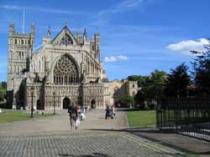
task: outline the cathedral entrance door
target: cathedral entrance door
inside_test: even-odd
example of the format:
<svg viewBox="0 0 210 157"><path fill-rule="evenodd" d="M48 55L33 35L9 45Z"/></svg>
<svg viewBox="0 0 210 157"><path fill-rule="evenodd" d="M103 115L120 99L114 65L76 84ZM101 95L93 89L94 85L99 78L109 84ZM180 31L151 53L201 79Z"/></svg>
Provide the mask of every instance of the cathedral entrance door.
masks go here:
<svg viewBox="0 0 210 157"><path fill-rule="evenodd" d="M69 98L67 97L66 96L63 100L63 109L68 109L68 105L69 106L71 102Z"/></svg>
<svg viewBox="0 0 210 157"><path fill-rule="evenodd" d="M37 110L44 110L44 106L39 99L38 101L37 99Z"/></svg>
<svg viewBox="0 0 210 157"><path fill-rule="evenodd" d="M95 99L92 99L91 102L91 108L94 108L92 109L96 108L96 103Z"/></svg>

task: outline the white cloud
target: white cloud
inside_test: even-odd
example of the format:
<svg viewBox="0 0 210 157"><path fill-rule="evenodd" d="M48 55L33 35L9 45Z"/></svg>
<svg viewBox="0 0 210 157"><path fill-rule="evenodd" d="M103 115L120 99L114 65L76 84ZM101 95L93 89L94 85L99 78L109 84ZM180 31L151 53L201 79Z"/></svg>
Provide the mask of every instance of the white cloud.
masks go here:
<svg viewBox="0 0 210 157"><path fill-rule="evenodd" d="M104 25L104 24L109 22L109 21L112 17L112 16L116 14L125 12L136 9L141 9L144 7L142 6L148 5L151 0L124 0L122 1L117 3L117 4L105 9L100 11L93 16L94 22L90 24L95 25ZM142 8L139 8L140 7Z"/></svg>
<svg viewBox="0 0 210 157"><path fill-rule="evenodd" d="M0 6L0 8L11 10L21 10L22 8L18 6L12 5L4 5Z"/></svg>
<svg viewBox="0 0 210 157"><path fill-rule="evenodd" d="M8 10L21 10L25 9L26 10L30 10L34 11L43 12L55 14L59 14L74 15L89 15L89 13L88 12L78 11L72 11L60 9L54 8L50 8L34 7L24 6L8 5L1 5L0 8Z"/></svg>
<svg viewBox="0 0 210 157"><path fill-rule="evenodd" d="M127 56L123 56L121 55L116 57L120 60L127 60L129 58Z"/></svg>
<svg viewBox="0 0 210 157"><path fill-rule="evenodd" d="M105 57L104 61L105 63L110 62L115 62L124 60L128 60L128 57L126 56L120 55L118 56L113 56Z"/></svg>
<svg viewBox="0 0 210 157"><path fill-rule="evenodd" d="M144 2L145 1L147 0L125 0L123 1L117 5L118 6L114 9L117 11L120 11L129 9L130 8L134 8L138 6L139 4Z"/></svg>
<svg viewBox="0 0 210 157"><path fill-rule="evenodd" d="M182 52L186 54L190 54L190 51L203 51L206 49L204 48L205 46L210 44L210 41L208 39L204 38L201 38L197 40L185 40L177 43L169 44L167 47L169 50L177 52Z"/></svg>

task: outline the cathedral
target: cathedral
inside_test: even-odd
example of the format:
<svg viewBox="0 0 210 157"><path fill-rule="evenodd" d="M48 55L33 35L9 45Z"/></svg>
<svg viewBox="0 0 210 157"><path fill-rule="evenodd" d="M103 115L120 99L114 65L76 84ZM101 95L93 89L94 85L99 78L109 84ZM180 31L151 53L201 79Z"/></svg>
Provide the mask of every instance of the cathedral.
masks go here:
<svg viewBox="0 0 210 157"><path fill-rule="evenodd" d="M95 33L93 37L90 40L87 36L86 30L81 33L73 34L66 24L55 37L52 37L50 29L49 28L47 36L42 38L42 42L38 49L34 50L35 34L35 26L32 24L30 33L18 33L15 28L15 25L10 25L9 28L8 51L8 68L7 103L14 108L20 108L29 109L33 108L39 110L50 110L54 108L59 109L66 109L68 105L77 104L94 108L103 108L108 104L114 103L112 91L116 90L107 80L106 75L100 60L100 37L99 33ZM137 92L137 86L135 87L135 92Z"/></svg>

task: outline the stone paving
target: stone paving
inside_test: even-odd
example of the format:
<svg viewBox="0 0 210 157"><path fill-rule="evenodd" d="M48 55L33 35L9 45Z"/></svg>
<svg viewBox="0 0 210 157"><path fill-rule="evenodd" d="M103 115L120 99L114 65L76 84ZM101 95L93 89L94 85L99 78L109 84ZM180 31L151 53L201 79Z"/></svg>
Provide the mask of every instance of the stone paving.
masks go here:
<svg viewBox="0 0 210 157"><path fill-rule="evenodd" d="M55 157L61 156L78 157L164 157L170 157L181 156L180 152L176 151L172 149L161 146L144 139L136 137L126 133L100 132L81 132L74 134L75 133L67 134L68 133L35 136L15 136L11 137L5 136L0 137L0 156L3 157Z"/></svg>
<svg viewBox="0 0 210 157"><path fill-rule="evenodd" d="M2 124L0 126L0 135L16 135L35 134L45 132L49 133L50 132L64 131L68 131L70 130L70 126L69 117L67 113L67 110L63 110L61 111L57 111L57 112L56 116L51 116L43 118L27 120L28 121L21 121L12 123ZM128 127L127 121L126 117L127 118L123 112L118 112L117 114L117 118L113 120L104 120L104 110L93 110L91 111L86 113L86 120L81 122L80 129L80 130L91 129L119 129L123 128Z"/></svg>
<svg viewBox="0 0 210 157"><path fill-rule="evenodd" d="M0 157L70 157L174 157L185 155L181 152L161 145L125 132L115 132L111 129L119 129L127 126L125 113L119 112L116 120L104 120L104 115L103 111L94 111L87 114L87 121L82 122L80 130L72 130L68 127L64 127L68 124L68 119L63 118L66 116L64 112L54 117L48 117L47 119L26 121L0 125ZM92 131L95 129L108 130L106 131ZM42 121L41 125L37 124ZM17 131L14 127L18 127ZM22 125L22 132L20 129Z"/></svg>

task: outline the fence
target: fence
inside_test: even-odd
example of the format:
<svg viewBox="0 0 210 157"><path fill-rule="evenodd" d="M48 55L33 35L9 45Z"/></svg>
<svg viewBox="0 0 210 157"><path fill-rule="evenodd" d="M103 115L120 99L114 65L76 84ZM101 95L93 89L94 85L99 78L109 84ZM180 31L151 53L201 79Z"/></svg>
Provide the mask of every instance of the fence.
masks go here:
<svg viewBox="0 0 210 157"><path fill-rule="evenodd" d="M185 98L175 99L170 99L172 98L168 99L162 99L162 100L158 102L157 109L157 127L162 130L166 130L173 131L198 138L204 139L205 140L210 141L210 99Z"/></svg>

